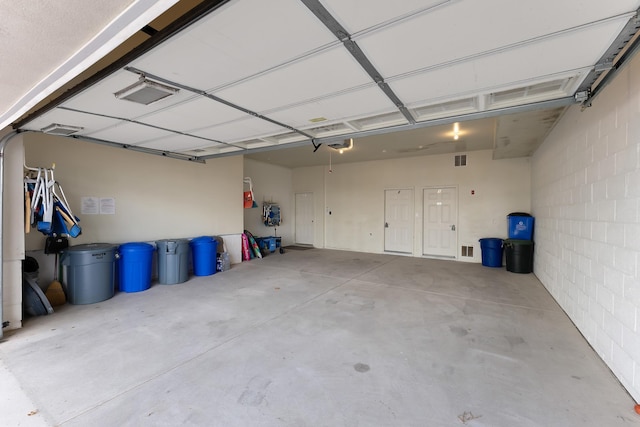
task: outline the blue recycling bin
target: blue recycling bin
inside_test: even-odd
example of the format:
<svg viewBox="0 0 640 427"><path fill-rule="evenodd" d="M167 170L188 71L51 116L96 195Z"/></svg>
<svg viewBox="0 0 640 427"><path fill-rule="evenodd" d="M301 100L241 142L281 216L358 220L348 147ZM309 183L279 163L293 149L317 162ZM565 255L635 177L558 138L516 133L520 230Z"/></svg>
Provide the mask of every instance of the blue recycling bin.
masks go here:
<svg viewBox="0 0 640 427"><path fill-rule="evenodd" d="M481 247L482 265L489 267L502 267L503 251L503 240L500 238L483 238L479 240Z"/></svg>
<svg viewBox="0 0 640 427"><path fill-rule="evenodd" d="M509 239L526 240L533 240L534 221L534 217L526 213L515 212L517 213L512 213L507 216L508 224L508 231Z"/></svg>
<svg viewBox="0 0 640 427"><path fill-rule="evenodd" d="M119 255L118 265L119 289L124 292L130 293L143 291L149 289L151 285L153 253L155 249L152 244L140 242L121 244L118 249Z"/></svg>
<svg viewBox="0 0 640 427"><path fill-rule="evenodd" d="M216 273L217 251L217 240L210 236L204 236L195 238L190 241L190 245L192 254L193 266L193 272L195 276L208 276Z"/></svg>

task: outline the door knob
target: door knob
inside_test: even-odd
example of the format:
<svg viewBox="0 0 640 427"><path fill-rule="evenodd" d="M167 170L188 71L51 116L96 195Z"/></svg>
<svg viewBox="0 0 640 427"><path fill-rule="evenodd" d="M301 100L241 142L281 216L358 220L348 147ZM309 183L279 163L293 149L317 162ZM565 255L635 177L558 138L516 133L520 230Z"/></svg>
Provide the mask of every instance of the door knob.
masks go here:
<svg viewBox="0 0 640 427"><path fill-rule="evenodd" d="M384 226L386 227L384 228L387 228L389 227L389 225L386 221Z"/></svg>
<svg viewBox="0 0 640 427"><path fill-rule="evenodd" d="M451 230L454 231L456 230L456 228L455 224L453 225L451 225Z"/></svg>

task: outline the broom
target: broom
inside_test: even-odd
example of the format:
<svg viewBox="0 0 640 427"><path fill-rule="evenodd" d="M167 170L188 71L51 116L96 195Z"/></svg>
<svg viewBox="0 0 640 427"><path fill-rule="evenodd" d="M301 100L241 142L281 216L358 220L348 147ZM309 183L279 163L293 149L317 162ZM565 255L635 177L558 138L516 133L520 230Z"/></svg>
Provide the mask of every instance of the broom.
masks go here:
<svg viewBox="0 0 640 427"><path fill-rule="evenodd" d="M66 304L66 297L63 289L61 284L58 280L58 254L56 251L55 256L55 264L54 279L48 287L45 293L45 295L49 301L52 306L58 306Z"/></svg>

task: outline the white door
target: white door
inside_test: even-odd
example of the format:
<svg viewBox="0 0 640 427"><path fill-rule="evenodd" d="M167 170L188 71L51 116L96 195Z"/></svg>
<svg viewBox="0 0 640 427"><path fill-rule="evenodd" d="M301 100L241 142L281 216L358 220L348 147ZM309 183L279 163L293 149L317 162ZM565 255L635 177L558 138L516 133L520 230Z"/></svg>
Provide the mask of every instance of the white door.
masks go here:
<svg viewBox="0 0 640 427"><path fill-rule="evenodd" d="M314 221L313 193L295 193L295 243L299 244L310 245L314 245L314 230L315 232Z"/></svg>
<svg viewBox="0 0 640 427"><path fill-rule="evenodd" d="M444 187L442 188L433 188L425 189L423 201L424 205L423 244L423 255L451 258L456 258L457 252L457 189L454 187Z"/></svg>
<svg viewBox="0 0 640 427"><path fill-rule="evenodd" d="M384 250L390 252L409 253L413 253L414 220L413 215L414 197L414 193L413 189L402 189L398 190L385 190L385 199Z"/></svg>

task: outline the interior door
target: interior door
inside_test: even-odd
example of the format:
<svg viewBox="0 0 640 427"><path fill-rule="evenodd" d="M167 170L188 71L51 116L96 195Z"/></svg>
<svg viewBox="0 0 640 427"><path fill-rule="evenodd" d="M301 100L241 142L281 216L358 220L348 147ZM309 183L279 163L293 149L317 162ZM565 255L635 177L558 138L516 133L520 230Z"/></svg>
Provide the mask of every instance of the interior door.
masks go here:
<svg viewBox="0 0 640 427"><path fill-rule="evenodd" d="M314 245L314 230L315 232L314 221L313 193L295 193L295 243L305 245Z"/></svg>
<svg viewBox="0 0 640 427"><path fill-rule="evenodd" d="M457 190L455 187L425 188L423 200L424 205L423 244L423 255L451 258L456 258L457 252Z"/></svg>
<svg viewBox="0 0 640 427"><path fill-rule="evenodd" d="M409 253L413 253L414 220L413 215L414 197L414 193L413 189L397 189L393 190L385 190L385 199L384 250L388 252Z"/></svg>

